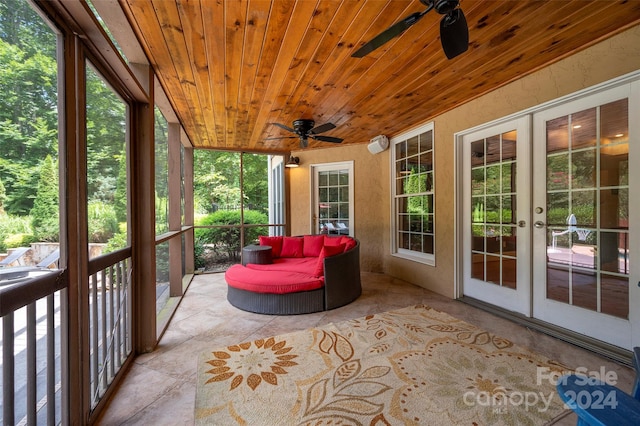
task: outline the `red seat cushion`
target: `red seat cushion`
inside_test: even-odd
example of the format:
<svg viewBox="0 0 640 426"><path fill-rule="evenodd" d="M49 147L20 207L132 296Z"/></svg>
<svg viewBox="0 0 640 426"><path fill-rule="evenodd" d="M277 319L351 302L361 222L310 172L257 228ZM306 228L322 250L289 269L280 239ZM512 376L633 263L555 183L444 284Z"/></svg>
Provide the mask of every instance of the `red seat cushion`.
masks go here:
<svg viewBox="0 0 640 426"><path fill-rule="evenodd" d="M313 258L309 257L310 258L284 258L274 259L272 264L247 264L246 267L250 269L262 271L283 271L303 273L309 275L313 275L316 267L317 257Z"/></svg>
<svg viewBox="0 0 640 426"><path fill-rule="evenodd" d="M303 253L305 257L318 257L324 245L324 235L305 235L304 237Z"/></svg>
<svg viewBox="0 0 640 426"><path fill-rule="evenodd" d="M323 287L323 280L308 274L304 274L295 272L279 271L261 271L258 273L254 270L250 269L238 264L230 267L225 273L225 279L228 285L235 288L257 293L285 294L318 289Z"/></svg>
<svg viewBox="0 0 640 426"><path fill-rule="evenodd" d="M272 258L277 258L281 256L281 253L283 241L283 236L271 236L273 237L265 236L259 236L259 244L265 246L272 246Z"/></svg>
<svg viewBox="0 0 640 426"><path fill-rule="evenodd" d="M283 237L283 243L280 257L303 257L303 249L304 239L301 237Z"/></svg>

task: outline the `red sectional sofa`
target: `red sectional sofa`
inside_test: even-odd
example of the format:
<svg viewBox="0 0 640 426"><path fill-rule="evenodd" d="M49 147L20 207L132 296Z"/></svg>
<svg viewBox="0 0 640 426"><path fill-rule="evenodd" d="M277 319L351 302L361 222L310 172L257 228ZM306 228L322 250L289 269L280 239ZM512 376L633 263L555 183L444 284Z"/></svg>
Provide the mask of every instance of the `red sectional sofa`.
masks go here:
<svg viewBox="0 0 640 426"><path fill-rule="evenodd" d="M359 240L346 236L307 235L294 237L260 237L260 245L271 246L272 264L260 264L234 265L226 271L225 278L228 285L227 299L234 306L243 310L257 313L282 315L310 313L332 309L348 304L358 298L361 293L359 258Z"/></svg>

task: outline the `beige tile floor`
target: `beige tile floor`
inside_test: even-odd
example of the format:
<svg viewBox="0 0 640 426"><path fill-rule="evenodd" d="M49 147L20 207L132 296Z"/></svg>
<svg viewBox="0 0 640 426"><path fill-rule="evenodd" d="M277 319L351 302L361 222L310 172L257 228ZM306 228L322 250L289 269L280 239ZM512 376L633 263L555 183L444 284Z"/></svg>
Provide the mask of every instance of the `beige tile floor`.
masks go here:
<svg viewBox="0 0 640 426"><path fill-rule="evenodd" d="M296 316L271 316L249 313L236 309L227 302L224 274L200 274L195 277L155 351L138 356L98 423L103 425L190 425L194 423L197 358L200 353L229 345L376 313L422 303L476 325L569 366L586 367L591 371L615 371L619 378L618 386L627 392L631 390L634 371L595 354L501 318L458 301L454 301L414 285L382 274L362 273L363 295L350 305L330 311ZM575 425L576 419L572 413L557 422L563 425Z"/></svg>

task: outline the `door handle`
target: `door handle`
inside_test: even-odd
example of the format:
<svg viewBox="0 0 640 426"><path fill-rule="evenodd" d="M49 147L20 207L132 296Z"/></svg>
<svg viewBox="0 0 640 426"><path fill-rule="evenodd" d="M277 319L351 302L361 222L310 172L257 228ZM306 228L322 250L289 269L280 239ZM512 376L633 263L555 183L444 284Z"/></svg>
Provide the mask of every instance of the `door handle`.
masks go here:
<svg viewBox="0 0 640 426"><path fill-rule="evenodd" d="M534 227L540 229L545 227L545 223L541 221L537 221L534 223Z"/></svg>

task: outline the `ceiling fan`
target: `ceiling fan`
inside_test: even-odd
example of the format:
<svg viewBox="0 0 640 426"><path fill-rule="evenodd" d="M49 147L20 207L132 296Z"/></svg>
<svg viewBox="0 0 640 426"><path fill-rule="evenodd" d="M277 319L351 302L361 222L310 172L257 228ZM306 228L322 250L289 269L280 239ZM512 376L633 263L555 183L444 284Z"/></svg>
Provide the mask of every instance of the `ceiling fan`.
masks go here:
<svg viewBox="0 0 640 426"><path fill-rule="evenodd" d="M267 140L290 138L300 138L300 147L305 149L308 145L308 138L324 142L341 143L343 139L335 137L318 135L321 133L334 129L336 126L332 123L327 123L314 127L315 123L314 120L308 119L298 119L293 122L293 128L287 126L279 123L272 123L272 124L290 132L295 133L296 136L288 136L267 138Z"/></svg>
<svg viewBox="0 0 640 426"><path fill-rule="evenodd" d="M350 56L360 58L365 56L389 41L398 36L415 24L425 15L433 9L443 16L440 23L440 36L443 49L448 59L454 58L468 49L469 39L468 27L465 16L459 7L459 0L419 0L428 8L422 12L416 12L408 16L391 26L368 42Z"/></svg>

